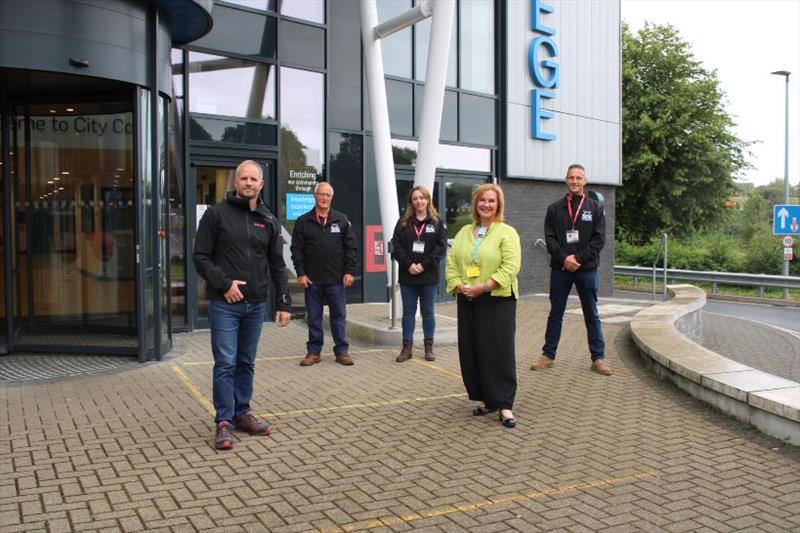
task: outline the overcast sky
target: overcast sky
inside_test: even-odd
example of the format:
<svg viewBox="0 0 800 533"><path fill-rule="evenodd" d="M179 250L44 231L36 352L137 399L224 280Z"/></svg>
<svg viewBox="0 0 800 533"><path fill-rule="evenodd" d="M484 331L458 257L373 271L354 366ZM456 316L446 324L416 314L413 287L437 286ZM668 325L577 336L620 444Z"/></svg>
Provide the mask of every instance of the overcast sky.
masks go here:
<svg viewBox="0 0 800 533"><path fill-rule="evenodd" d="M659 24L671 24L679 30L682 37L691 44L695 57L710 69L716 69L728 102L728 109L737 123L736 134L745 141L761 141L751 146L752 155L748 159L754 168L744 173L745 180L761 185L784 176L784 148L785 82L782 76L770 75L772 71L784 70L792 72L789 81L789 181L797 185L800 174L800 0L621 0L622 17L634 31L643 26L645 20Z"/></svg>

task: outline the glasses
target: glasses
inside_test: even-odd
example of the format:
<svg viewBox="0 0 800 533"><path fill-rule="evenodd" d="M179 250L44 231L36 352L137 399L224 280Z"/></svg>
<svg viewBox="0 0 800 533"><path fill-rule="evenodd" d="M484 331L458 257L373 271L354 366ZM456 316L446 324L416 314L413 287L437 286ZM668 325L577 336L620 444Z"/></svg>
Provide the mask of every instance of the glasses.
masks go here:
<svg viewBox="0 0 800 533"><path fill-rule="evenodd" d="M316 196L324 198L330 198L334 195L331 193L327 193L327 192L325 193L314 193L315 195Z"/></svg>

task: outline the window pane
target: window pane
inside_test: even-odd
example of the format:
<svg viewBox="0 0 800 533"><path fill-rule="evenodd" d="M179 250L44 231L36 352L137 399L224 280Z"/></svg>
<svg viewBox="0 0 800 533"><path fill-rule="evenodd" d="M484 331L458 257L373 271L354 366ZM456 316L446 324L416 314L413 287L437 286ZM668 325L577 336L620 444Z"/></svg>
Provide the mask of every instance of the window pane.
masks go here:
<svg viewBox="0 0 800 533"><path fill-rule="evenodd" d="M467 90L491 94L494 92L494 21L493 0L470 0L461 2L459 16L461 37L460 41L461 45L460 61L461 73L460 87Z"/></svg>
<svg viewBox="0 0 800 533"><path fill-rule="evenodd" d="M431 22L431 17L420 22L415 25L415 79L423 81L426 79L426 72L429 49ZM446 82L446 86L456 87L457 83L456 61L457 55L457 25L453 24L451 35L450 49L448 59Z"/></svg>
<svg viewBox="0 0 800 533"><path fill-rule="evenodd" d="M389 114L389 121L392 134L403 136L413 136L413 112L412 97L413 85L409 83L392 80L386 80L386 91Z"/></svg>
<svg viewBox="0 0 800 533"><path fill-rule="evenodd" d="M233 120L219 119L207 117L191 116L189 127L191 140L200 141L277 146L277 126L273 125Z"/></svg>
<svg viewBox="0 0 800 533"><path fill-rule="evenodd" d="M280 24L280 38L281 62L321 69L325 66L325 29L284 20Z"/></svg>
<svg viewBox="0 0 800 533"><path fill-rule="evenodd" d="M437 152L437 168L451 169L491 173L491 150L487 149L444 144L439 144ZM395 165L406 165L415 166L417 157L418 145L417 141L409 140L393 139L391 140Z"/></svg>
<svg viewBox="0 0 800 533"><path fill-rule="evenodd" d="M189 112L256 119L275 119L275 65L259 64L242 60L194 52L189 53Z"/></svg>
<svg viewBox="0 0 800 533"><path fill-rule="evenodd" d="M224 0L225 2L233 4L241 5L252 9L273 11L277 11L276 4L281 0Z"/></svg>
<svg viewBox="0 0 800 533"><path fill-rule="evenodd" d="M280 10L281 14L319 23L325 23L324 12L324 4L323 0L282 0Z"/></svg>
<svg viewBox="0 0 800 533"><path fill-rule="evenodd" d="M443 105L440 136L440 140L450 141L454 142L458 141L458 94L454 91L447 90L445 94ZM416 84L415 89L415 133L419 137L421 124L420 120L425 87Z"/></svg>
<svg viewBox="0 0 800 533"><path fill-rule="evenodd" d="M277 30L277 21L275 17L227 7L220 5L215 5L213 11L214 25L209 34L192 43L193 46L233 53L241 55L272 59L276 58Z"/></svg>
<svg viewBox="0 0 800 533"><path fill-rule="evenodd" d="M320 178L322 171L322 160L324 149L324 74L288 68L281 68L281 164L279 193L283 200L280 206L280 219L286 225L290 234L293 227L293 221L287 221L286 202L286 194L292 193L305 194L313 192L313 186Z"/></svg>
<svg viewBox="0 0 800 533"><path fill-rule="evenodd" d="M382 52L385 74L407 78L412 77L411 66L412 61L411 54L412 47L411 38L412 34L410 27L381 40ZM377 0L377 6L379 23L382 23L412 8L411 0Z"/></svg>
<svg viewBox="0 0 800 533"><path fill-rule="evenodd" d="M461 93L460 98L460 141L464 143L490 145L495 145L495 99Z"/></svg>

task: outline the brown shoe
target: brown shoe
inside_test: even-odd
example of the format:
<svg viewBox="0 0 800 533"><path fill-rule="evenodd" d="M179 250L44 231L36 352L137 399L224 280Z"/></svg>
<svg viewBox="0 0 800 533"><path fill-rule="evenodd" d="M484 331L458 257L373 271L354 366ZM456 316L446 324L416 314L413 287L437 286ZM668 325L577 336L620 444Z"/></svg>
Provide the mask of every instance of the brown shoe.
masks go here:
<svg viewBox="0 0 800 533"><path fill-rule="evenodd" d="M425 361L435 361L435 356L433 352L433 339L424 339L424 345Z"/></svg>
<svg viewBox="0 0 800 533"><path fill-rule="evenodd" d="M550 358L543 354L542 354L538 360L531 366L531 370L541 370L553 367L554 365L554 359Z"/></svg>
<svg viewBox="0 0 800 533"><path fill-rule="evenodd" d="M609 367L605 362L604 359L599 359L592 362L591 369L596 372L602 375L607 376L613 375Z"/></svg>
<svg viewBox="0 0 800 533"><path fill-rule="evenodd" d="M396 358L396 362L405 362L413 357L413 341L409 341L403 340L402 343L402 348L400 354Z"/></svg>
<svg viewBox="0 0 800 533"><path fill-rule="evenodd" d="M321 359L320 354L314 354L310 353L300 360L300 366L311 366L320 362Z"/></svg>
<svg viewBox="0 0 800 533"><path fill-rule="evenodd" d="M354 362L352 358L349 354L345 353L338 355L334 358L336 362L345 366L350 366L354 364Z"/></svg>
<svg viewBox="0 0 800 533"><path fill-rule="evenodd" d="M214 447L218 450L225 450L233 448L233 437L232 433L233 427L230 422L224 420L219 422L216 428L214 440Z"/></svg>

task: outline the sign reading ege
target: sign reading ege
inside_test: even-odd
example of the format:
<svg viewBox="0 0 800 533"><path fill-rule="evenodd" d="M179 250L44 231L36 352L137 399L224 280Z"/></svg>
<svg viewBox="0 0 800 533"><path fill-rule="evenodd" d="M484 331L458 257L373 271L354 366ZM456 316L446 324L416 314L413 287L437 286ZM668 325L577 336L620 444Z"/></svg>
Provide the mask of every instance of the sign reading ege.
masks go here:
<svg viewBox="0 0 800 533"><path fill-rule="evenodd" d="M538 0L530 0L531 18L531 30L539 35L530 42L528 49L528 62L529 72L537 88L531 90L531 137L535 139L550 141L557 139L555 134L545 132L542 127L542 120L553 118L554 112L542 109L542 99L554 99L557 95L553 89L559 89L559 63L552 60L558 57L558 50L556 44L552 38L556 34L556 30L543 24L540 19L540 13L554 13L553 7ZM539 60L538 56L539 50L544 50L551 59Z"/></svg>

